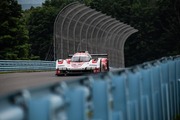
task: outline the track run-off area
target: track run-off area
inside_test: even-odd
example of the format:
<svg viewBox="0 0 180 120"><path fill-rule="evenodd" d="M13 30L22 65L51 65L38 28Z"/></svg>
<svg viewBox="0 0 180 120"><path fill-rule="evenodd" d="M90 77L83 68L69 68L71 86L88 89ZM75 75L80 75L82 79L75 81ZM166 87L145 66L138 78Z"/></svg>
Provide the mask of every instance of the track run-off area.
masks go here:
<svg viewBox="0 0 180 120"><path fill-rule="evenodd" d="M32 89L47 85L57 83L61 81L66 81L76 79L83 77L84 76L56 76L54 71L47 72L30 72L6 73L0 74L0 96L2 96L13 93L17 91L19 91L25 89Z"/></svg>

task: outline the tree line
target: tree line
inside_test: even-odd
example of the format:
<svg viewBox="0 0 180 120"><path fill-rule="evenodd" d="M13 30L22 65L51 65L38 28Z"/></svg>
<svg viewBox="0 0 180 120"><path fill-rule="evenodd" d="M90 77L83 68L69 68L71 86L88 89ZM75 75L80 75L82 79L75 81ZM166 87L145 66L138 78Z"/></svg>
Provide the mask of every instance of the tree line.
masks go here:
<svg viewBox="0 0 180 120"><path fill-rule="evenodd" d="M125 44L125 62L126 66L129 66L156 59L166 56L172 56L180 54L180 40L179 36L180 30L180 0L46 0L41 7L32 8L27 10L22 10L22 6L18 4L16 0L2 0L0 4L0 47L0 59L38 59L45 60L50 49L52 49L53 41L53 25L56 17L58 13L63 7L72 2L78 1L87 5L96 10L111 16L115 18L120 21L130 25L139 31L128 38Z"/></svg>

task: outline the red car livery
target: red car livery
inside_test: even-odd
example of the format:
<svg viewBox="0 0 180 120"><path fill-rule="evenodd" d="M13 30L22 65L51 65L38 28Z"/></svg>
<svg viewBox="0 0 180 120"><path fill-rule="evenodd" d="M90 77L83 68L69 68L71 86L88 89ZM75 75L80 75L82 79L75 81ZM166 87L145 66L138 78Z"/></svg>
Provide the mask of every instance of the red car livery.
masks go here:
<svg viewBox="0 0 180 120"><path fill-rule="evenodd" d="M109 69L108 58L103 56L107 56L107 54L90 54L86 51L81 51L74 54L75 55L70 55L71 57L71 59L60 59L56 60L56 75L61 75L74 74L91 73L96 73L109 71ZM96 58L91 58L94 57L95 57L96 55ZM102 56L104 57L99 57Z"/></svg>

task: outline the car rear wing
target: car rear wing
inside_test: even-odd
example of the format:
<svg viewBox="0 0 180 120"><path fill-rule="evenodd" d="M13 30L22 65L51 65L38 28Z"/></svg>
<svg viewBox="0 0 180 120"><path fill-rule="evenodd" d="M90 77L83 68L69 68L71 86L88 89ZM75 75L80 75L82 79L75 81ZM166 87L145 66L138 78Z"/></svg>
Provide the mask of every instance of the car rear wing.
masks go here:
<svg viewBox="0 0 180 120"><path fill-rule="evenodd" d="M71 57L75 54L69 54L68 57Z"/></svg>
<svg viewBox="0 0 180 120"><path fill-rule="evenodd" d="M92 56L98 57L99 56L103 56L107 57L109 55L107 54L89 54ZM71 57L75 54L69 54L68 57Z"/></svg>
<svg viewBox="0 0 180 120"><path fill-rule="evenodd" d="M88 53L88 51L79 51L76 53ZM69 54L68 57L71 57L75 54Z"/></svg>
<svg viewBox="0 0 180 120"><path fill-rule="evenodd" d="M92 56L108 56L108 54L89 54Z"/></svg>

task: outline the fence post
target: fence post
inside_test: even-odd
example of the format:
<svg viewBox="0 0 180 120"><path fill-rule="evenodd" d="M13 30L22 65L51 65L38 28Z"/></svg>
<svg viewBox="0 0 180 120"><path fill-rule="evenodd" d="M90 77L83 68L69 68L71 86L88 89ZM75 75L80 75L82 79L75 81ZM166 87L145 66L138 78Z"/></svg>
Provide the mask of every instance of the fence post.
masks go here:
<svg viewBox="0 0 180 120"><path fill-rule="evenodd" d="M107 81L100 78L96 78L98 79L94 79L94 81L92 83L92 94L93 110L93 120L111 120L110 106L109 99L109 88L108 83Z"/></svg>
<svg viewBox="0 0 180 120"><path fill-rule="evenodd" d="M42 97L44 98L31 98L28 102L28 120L49 120L50 118L50 111L51 113L50 108L50 102L48 98L46 97Z"/></svg>
<svg viewBox="0 0 180 120"><path fill-rule="evenodd" d="M137 68L135 68L128 70L127 73L126 87L127 91L127 107L128 109L127 108L128 119L126 120L140 120L140 113L141 109L140 102L141 82L140 83L141 78L141 74L137 70Z"/></svg>
<svg viewBox="0 0 180 120"><path fill-rule="evenodd" d="M126 90L126 83L125 85L127 77L126 76L123 71L122 73L121 71L121 73L114 74L110 74L110 78L112 81L112 89L113 105L113 120L127 120L127 113L126 115L127 108L126 110L127 105Z"/></svg>
<svg viewBox="0 0 180 120"><path fill-rule="evenodd" d="M66 92L65 93L65 101L67 104L67 116L68 120L87 120L87 112L86 114L87 106L86 100L87 98L87 88L82 86L75 86L77 87L68 88Z"/></svg>
<svg viewBox="0 0 180 120"><path fill-rule="evenodd" d="M144 64L140 67L138 68L140 72L141 76L142 77L140 81L141 83L142 88L141 91L141 96L140 100L141 104L140 102L141 110L141 115L140 113L141 120L152 120L152 112L151 97L151 93L152 95L151 91L152 87L151 86L151 73L150 69L151 65L147 63Z"/></svg>
<svg viewBox="0 0 180 120"><path fill-rule="evenodd" d="M176 65L176 82L177 90L176 88L177 95L176 93L177 99L176 98L177 101L177 114L180 114L180 94L179 96L180 92L180 59L178 56L175 60L176 64L175 67Z"/></svg>

